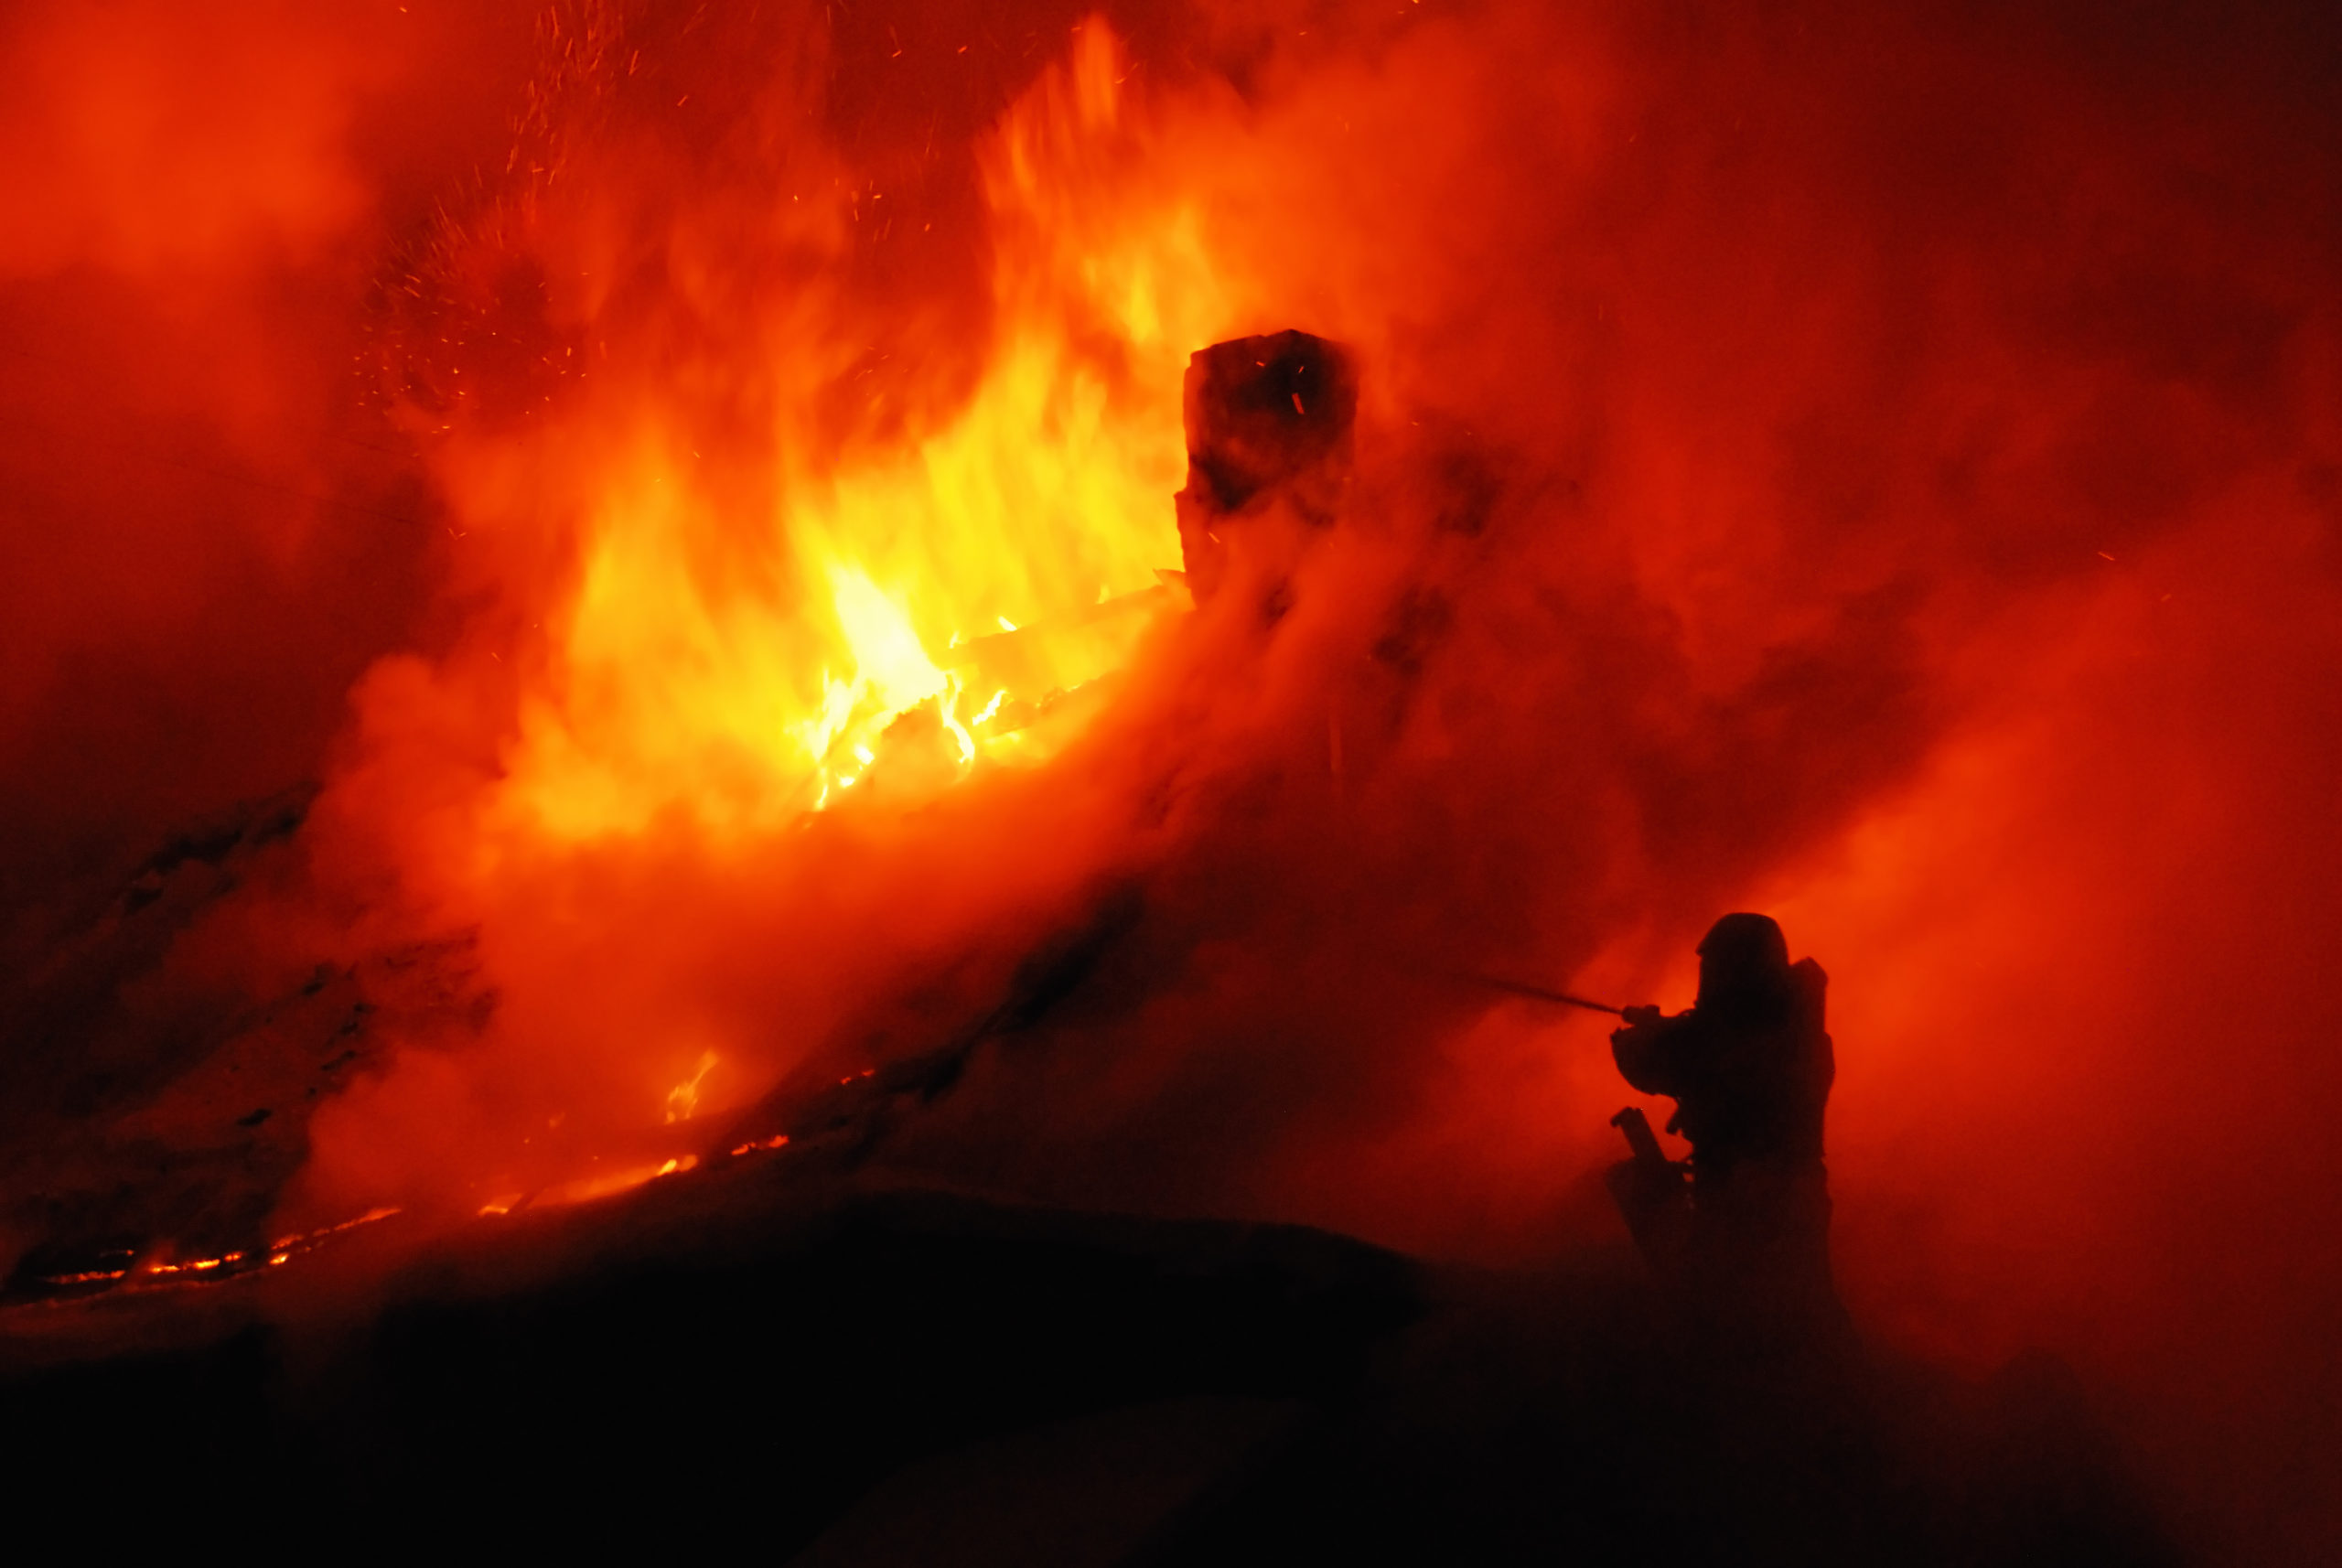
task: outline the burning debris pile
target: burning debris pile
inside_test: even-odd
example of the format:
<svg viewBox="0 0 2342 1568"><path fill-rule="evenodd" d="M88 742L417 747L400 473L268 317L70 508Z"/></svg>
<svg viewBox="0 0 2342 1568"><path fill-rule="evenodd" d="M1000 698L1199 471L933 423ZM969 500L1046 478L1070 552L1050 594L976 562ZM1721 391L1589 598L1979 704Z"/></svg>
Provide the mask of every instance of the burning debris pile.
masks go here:
<svg viewBox="0 0 2342 1568"><path fill-rule="evenodd" d="M387 1337L317 1355L379 1393L424 1363L493 1364L499 1300L569 1346L635 1333L613 1301L701 1303L778 1401L803 1361L757 1345L747 1305L835 1275L816 1337L892 1291L1024 1299L1020 1268L1177 1340L1143 1299L1166 1278L1225 1334L1176 1366L1100 1352L1130 1400L1250 1400L1111 1439L1294 1460L1402 1493L1443 1430L1526 1497L1529 1461L1619 1478L1576 1446L1636 1361L1645 1295L1597 1183L1614 1093L1594 1030L1458 975L1632 1000L1681 991L1687 940L1721 908L1773 908L1834 975L1836 1275L1864 1336L1981 1379L1881 1375L1942 1419L1858 1443L2043 1520L2130 1519L2070 1379L2015 1354L2046 1344L2076 1368L2202 1554L2322 1560L2342 1520L2300 1477L2331 1456L2335 1067L2334 662L2342 652L2342 344L2329 27L2286 12L1993 16L1456 5L862 6L572 0L292 15L270 1L92 13L43 0L0 21L21 79L0 234L0 608L15 629L0 657L0 1336L17 1390L69 1404L113 1367L147 1392L215 1377L252 1396L239 1441L302 1446L252 1335L364 1319ZM809 1483L796 1537L914 1453L977 1438L994 1391ZM1182 1275L1180 1226L1209 1220L1300 1230ZM995 1250L1037 1208L1120 1211L1127 1230ZM1275 1376L1315 1337L1383 1370ZM1992 1472L2024 1430L2066 1492ZM1706 1505L1618 1481L1618 1509L1681 1520ZM1457 1369L1483 1355L1528 1368L1517 1402ZM512 1401L577 1413L553 1357ZM1469 1285L1375 1249L1514 1273ZM1044 1335L1003 1362L1043 1378ZM1847 1429L1807 1408L1816 1454Z"/></svg>

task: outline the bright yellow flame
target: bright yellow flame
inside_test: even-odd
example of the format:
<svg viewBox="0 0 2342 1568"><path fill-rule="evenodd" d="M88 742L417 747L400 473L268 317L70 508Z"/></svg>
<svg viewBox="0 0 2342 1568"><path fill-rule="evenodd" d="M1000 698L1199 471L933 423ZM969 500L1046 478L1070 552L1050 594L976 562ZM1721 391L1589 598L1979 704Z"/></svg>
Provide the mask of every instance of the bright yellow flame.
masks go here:
<svg viewBox="0 0 2342 1568"><path fill-rule="evenodd" d="M1178 558L1169 497L1181 477L1180 389L1187 354L1225 327L1226 299L1191 199L1133 187L1132 149L1144 134L1124 102L1120 43L1095 19L1080 30L1072 55L1008 115L983 160L995 237L999 340L979 385L952 418L833 473L806 467L813 408L784 395L771 433L770 516L743 516L712 493L702 438L680 433L659 397L644 397L627 435L599 444L574 599L547 618L546 676L524 695L491 817L509 835L559 843L637 834L671 815L724 833L768 832L856 787L898 807L983 760L1048 754L998 719L1010 697L1027 724L1050 693L1076 688L1124 658L1133 632L1073 634ZM938 747L920 767L890 768L889 725L931 703L933 723L903 728L901 745ZM962 628L1022 628L1012 654L962 651ZM994 693L974 718L961 717L962 684L980 681ZM776 367L797 348L775 338Z"/></svg>

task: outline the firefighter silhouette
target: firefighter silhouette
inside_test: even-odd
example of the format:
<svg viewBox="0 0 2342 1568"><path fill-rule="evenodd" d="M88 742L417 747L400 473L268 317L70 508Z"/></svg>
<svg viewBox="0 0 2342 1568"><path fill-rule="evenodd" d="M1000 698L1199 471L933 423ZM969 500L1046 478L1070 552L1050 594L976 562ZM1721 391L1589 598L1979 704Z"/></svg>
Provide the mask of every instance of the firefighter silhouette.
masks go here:
<svg viewBox="0 0 2342 1568"><path fill-rule="evenodd" d="M1609 1172L1609 1188L1654 1270L1707 1326L1758 1343L1791 1342L1842 1328L1844 1319L1832 1280L1829 1253L1830 1200L1824 1160L1824 1111L1835 1073L1832 1046L1824 1026L1825 973L1810 958L1791 964L1780 927L1763 914L1734 913L1718 919L1699 945L1700 980L1693 1007L1671 1017L1649 1005L1624 1008L1625 1026L1612 1034L1613 1058L1633 1088L1677 1102L1668 1128L1690 1140L1691 1158L1681 1165L1667 1161L1638 1110L1614 1119L1627 1133L1636 1155Z"/></svg>

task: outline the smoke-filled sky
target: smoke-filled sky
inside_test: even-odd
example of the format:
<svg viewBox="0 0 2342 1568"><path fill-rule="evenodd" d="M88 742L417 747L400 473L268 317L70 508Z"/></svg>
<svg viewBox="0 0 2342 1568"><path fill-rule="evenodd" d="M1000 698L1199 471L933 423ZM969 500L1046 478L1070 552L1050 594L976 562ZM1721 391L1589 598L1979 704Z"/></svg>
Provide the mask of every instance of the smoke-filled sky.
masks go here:
<svg viewBox="0 0 2342 1568"><path fill-rule="evenodd" d="M2039 1343L2068 1354L2122 1418L2186 1538L2235 1561L2316 1561L2339 1535L2337 966L2342 608L2341 71L2330 32L2282 8L1453 5L16 5L0 21L11 82L0 193L0 776L6 1244L135 1211L328 1217L382 1201L449 1211L694 1148L782 1080L932 1047L994 1004L1028 952L1106 929L1090 978L1037 1026L988 1048L890 1157L932 1178L1034 1198L1305 1219L1439 1255L1531 1260L1585 1239L1585 1187L1621 1102L1596 1024L1475 993L1463 971L1682 1006L1698 932L1724 908L1768 908L1833 977L1832 1161L1842 1283L1875 1333L1972 1365ZM1365 387L1347 517L1189 617L1154 578L1178 564L1179 374L1207 342L1295 326L1350 345Z"/></svg>

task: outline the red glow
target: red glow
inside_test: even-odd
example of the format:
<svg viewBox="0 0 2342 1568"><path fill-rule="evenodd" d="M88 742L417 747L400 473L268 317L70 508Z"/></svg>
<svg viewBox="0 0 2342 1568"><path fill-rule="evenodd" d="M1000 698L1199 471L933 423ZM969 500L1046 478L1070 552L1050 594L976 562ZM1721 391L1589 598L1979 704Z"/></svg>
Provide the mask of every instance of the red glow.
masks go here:
<svg viewBox="0 0 2342 1568"><path fill-rule="evenodd" d="M790 1139L742 1115L784 1084L879 1102L919 1055L975 1034L1028 962L1129 889L1141 910L1057 1011L976 1046L964 1076L889 1132L891 1169L1040 1200L1307 1219L1421 1250L1512 1261L1569 1245L1619 1096L1594 1022L1446 982L1496 972L1617 1001L1684 999L1692 936L1724 908L1767 908L1830 972L1841 1078L1832 1128L1842 1273L1864 1323L1950 1358L2052 1343L2116 1387L2204 1535L2332 1541L2342 1521L2264 1478L2335 1457L2337 992L2342 425L2331 47L2280 20L1900 18L1827 8L1671 22L1525 5L1015 11L1020 54L943 8L714 7L704 28L650 14L532 37L534 13L22 5L0 27L27 89L0 109L0 345L8 527L0 541L9 1040L53 1041L8 1095L0 1241L20 1250L65 1193L246 1181L281 1239L228 1229L65 1283L252 1273L397 1211L471 1220L603 1197ZM1290 326L1349 344L1365 386L1347 516L1198 609L1174 582L1186 359L1211 341ZM186 824L308 781L322 788L296 834L240 827L213 859Z"/></svg>

